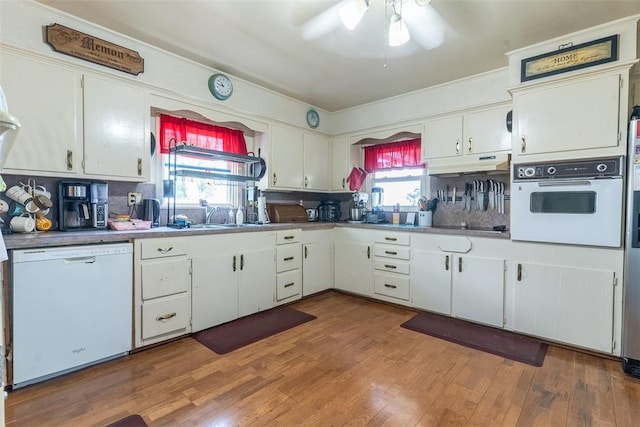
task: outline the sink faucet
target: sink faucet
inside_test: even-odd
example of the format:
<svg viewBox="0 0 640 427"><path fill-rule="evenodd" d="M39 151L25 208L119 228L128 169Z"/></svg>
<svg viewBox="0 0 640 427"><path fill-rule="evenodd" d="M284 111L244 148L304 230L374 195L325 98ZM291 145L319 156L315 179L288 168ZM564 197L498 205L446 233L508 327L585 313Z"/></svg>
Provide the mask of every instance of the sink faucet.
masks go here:
<svg viewBox="0 0 640 427"><path fill-rule="evenodd" d="M210 220L213 213L217 210L216 207L208 205L206 205L206 209L205 224L210 224Z"/></svg>

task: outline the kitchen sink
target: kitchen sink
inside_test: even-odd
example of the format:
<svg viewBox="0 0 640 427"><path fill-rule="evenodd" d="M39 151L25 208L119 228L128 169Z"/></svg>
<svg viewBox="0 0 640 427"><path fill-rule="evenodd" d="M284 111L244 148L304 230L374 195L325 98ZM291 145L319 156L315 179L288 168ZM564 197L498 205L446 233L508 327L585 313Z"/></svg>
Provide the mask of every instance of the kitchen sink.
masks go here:
<svg viewBox="0 0 640 427"><path fill-rule="evenodd" d="M212 223L208 224L194 224L189 228L196 229L206 229L211 228L209 229L224 228L236 228L253 227L262 225L263 224L246 223L240 224L242 225L234 224Z"/></svg>

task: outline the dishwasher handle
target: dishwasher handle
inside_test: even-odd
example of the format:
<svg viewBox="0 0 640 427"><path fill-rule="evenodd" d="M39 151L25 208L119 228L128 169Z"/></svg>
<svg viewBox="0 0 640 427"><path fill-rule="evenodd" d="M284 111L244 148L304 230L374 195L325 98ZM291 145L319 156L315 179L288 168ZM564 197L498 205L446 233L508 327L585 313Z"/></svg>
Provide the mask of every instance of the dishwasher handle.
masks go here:
<svg viewBox="0 0 640 427"><path fill-rule="evenodd" d="M65 264L92 264L96 262L96 257L94 256L89 256L85 257L65 258L64 261Z"/></svg>

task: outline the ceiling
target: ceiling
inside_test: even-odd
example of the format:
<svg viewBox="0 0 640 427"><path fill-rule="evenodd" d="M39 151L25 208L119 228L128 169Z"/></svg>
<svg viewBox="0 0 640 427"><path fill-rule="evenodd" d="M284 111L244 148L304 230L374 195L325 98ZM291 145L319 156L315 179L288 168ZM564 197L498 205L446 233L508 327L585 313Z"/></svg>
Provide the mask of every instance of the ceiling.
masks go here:
<svg viewBox="0 0 640 427"><path fill-rule="evenodd" d="M506 66L505 52L640 12L640 0L601 0L417 0L427 5L420 7L412 0L403 0L403 14L413 39L401 47L386 47L385 0L371 0L370 9L353 32L340 25L337 10L342 0L121 0L37 0L45 4L123 34L331 112L386 98Z"/></svg>

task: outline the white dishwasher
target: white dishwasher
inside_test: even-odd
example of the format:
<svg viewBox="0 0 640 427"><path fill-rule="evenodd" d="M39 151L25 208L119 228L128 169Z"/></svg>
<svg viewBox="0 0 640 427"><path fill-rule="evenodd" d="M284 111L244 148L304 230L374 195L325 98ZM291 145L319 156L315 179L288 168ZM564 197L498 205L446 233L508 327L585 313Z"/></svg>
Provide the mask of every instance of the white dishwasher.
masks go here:
<svg viewBox="0 0 640 427"><path fill-rule="evenodd" d="M120 243L21 250L11 250L10 258L12 269L11 303L13 370L13 388L21 387L123 355L132 349L132 243Z"/></svg>

